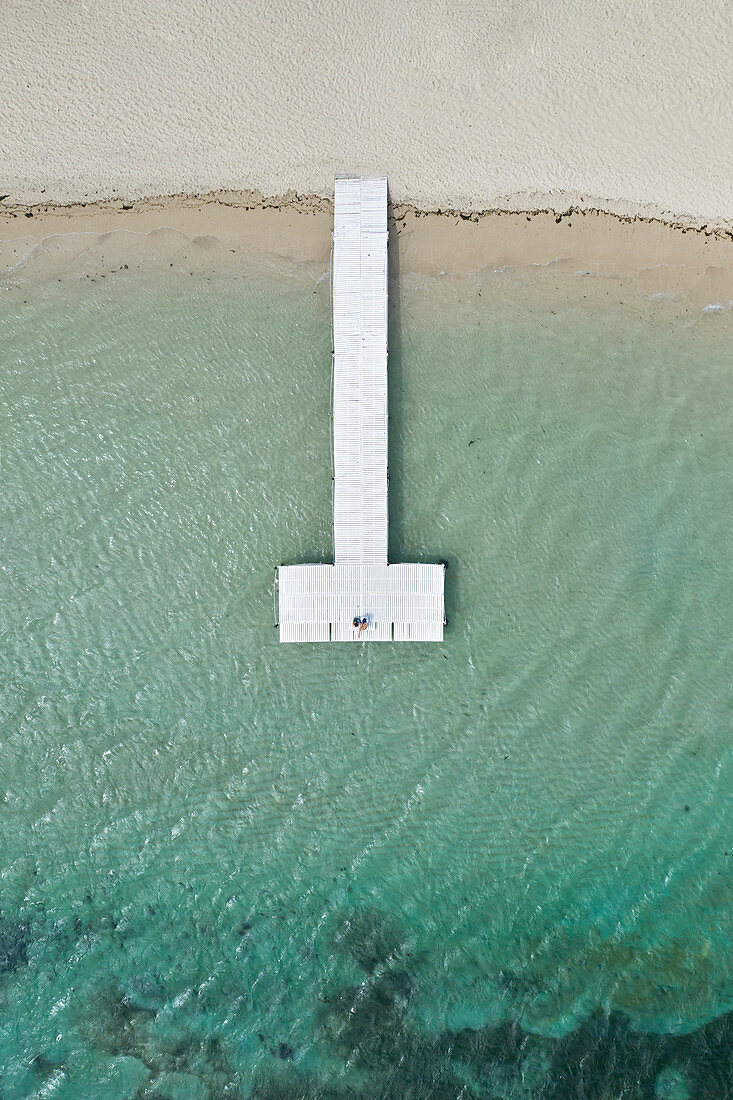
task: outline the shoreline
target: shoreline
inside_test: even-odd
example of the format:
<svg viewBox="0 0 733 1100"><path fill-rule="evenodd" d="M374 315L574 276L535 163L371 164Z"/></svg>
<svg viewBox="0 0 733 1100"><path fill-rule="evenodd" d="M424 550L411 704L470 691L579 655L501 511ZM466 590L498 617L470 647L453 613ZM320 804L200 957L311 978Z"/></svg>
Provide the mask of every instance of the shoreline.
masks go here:
<svg viewBox="0 0 733 1100"><path fill-rule="evenodd" d="M517 271L536 280L544 276L597 275L630 282L643 297L687 299L693 307L733 305L733 231L707 224L667 223L638 214L626 216L598 210L434 211L398 203L390 206L390 274L442 275ZM67 272L88 275L129 267L150 270L175 267L192 271L237 271L257 260L294 262L329 268L333 205L330 199L291 193L271 199L254 192L226 192L197 197L177 196L126 203L120 201L0 208L0 280L8 283L41 279Z"/></svg>
<svg viewBox="0 0 733 1100"><path fill-rule="evenodd" d="M141 204L209 200L242 205L320 204L332 194L334 175L387 175L392 202L427 213L450 210L464 216L553 211L559 215L595 212L733 234L730 86L733 74L729 7L721 0L701 8L690 0L668 0L662 8L572 0L545 7L528 0L504 7L465 2L447 7L444 0L345 0L340 6L288 0L275 11L263 0L195 6L176 0L152 6L136 0L122 6L103 0L94 6L11 4L0 32L7 53L0 205L22 213L47 202Z"/></svg>
<svg viewBox="0 0 733 1100"><path fill-rule="evenodd" d="M475 222L487 217L515 215L545 215L563 218L574 216L610 216L622 222L658 224L686 233L692 231L733 241L733 219L672 212L656 204L596 198L587 199L578 192L564 191L550 194L524 193L503 197L500 203L481 207L459 202L418 202L390 199L390 219L400 219L406 216L455 218ZM43 201L39 196L33 201L8 202L10 195L0 196L0 224L10 224L17 219L38 216L77 217L91 214L142 213L148 211L175 208L188 209L212 206L244 210L289 210L300 213L333 213L333 201L330 194L300 192L292 189L278 195L266 195L258 189L220 190L204 193L179 192L165 195L131 195L127 199L113 195L63 201Z"/></svg>

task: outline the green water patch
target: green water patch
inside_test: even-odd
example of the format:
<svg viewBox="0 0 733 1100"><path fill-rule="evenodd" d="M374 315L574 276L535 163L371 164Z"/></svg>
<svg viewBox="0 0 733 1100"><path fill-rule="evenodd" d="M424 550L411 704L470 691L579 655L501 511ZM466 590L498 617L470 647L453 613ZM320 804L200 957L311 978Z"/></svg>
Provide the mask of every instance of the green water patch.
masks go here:
<svg viewBox="0 0 733 1100"><path fill-rule="evenodd" d="M729 338L722 315L677 319L624 305L552 304L469 280L404 280L393 286L390 393L391 558L448 561L448 629L442 645L278 646L272 606L277 563L331 558L328 288L295 271L266 278L106 279L103 286L65 282L4 295L0 317L0 395L3 417L0 548L0 1088L3 1098L197 1096L723 1097L731 1093L731 690L733 483Z"/></svg>

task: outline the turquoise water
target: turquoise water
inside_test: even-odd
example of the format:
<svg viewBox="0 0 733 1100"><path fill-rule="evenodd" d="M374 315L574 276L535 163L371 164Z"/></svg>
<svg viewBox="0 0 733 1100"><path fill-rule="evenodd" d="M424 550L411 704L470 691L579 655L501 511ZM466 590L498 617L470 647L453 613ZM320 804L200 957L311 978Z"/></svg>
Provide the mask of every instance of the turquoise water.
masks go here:
<svg viewBox="0 0 733 1100"><path fill-rule="evenodd" d="M500 280L403 280L393 287L391 347L391 559L447 561L447 631L443 645L279 647L273 623L273 571L278 562L331 559L328 287L286 269L242 278L116 276L8 289L0 301L0 394L2 413L0 568L0 1093L1 1097L209 1097L716 1098L733 1095L732 804L733 451L730 322L716 313L677 318L660 307L556 301Z"/></svg>

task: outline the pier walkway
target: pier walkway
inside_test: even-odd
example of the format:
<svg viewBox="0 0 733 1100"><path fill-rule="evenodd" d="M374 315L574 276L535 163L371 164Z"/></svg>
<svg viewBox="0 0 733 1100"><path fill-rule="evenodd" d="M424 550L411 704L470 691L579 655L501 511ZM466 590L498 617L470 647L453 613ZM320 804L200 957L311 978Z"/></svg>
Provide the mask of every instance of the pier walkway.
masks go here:
<svg viewBox="0 0 733 1100"><path fill-rule="evenodd" d="M388 564L387 373L387 179L338 178L335 184L335 213L333 243L333 322L334 564L281 566L278 571L279 625L281 642L372 641L442 641L444 618L444 564Z"/></svg>

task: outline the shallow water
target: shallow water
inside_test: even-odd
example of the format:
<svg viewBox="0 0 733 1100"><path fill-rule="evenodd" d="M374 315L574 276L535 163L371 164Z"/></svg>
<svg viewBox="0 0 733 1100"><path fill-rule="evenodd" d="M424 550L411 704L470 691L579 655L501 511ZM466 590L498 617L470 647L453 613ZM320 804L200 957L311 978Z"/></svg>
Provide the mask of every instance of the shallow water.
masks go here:
<svg viewBox="0 0 733 1100"><path fill-rule="evenodd" d="M0 395L3 411L0 554L0 1010L0 1096L77 1097L715 1097L733 1096L731 809L733 457L729 320L713 313L677 319L656 306L575 300L557 302L500 278L409 280L393 285L390 374L390 559L447 561L447 631L443 645L279 646L273 623L273 573L278 562L331 559L328 288L303 268L237 278L118 275L6 290L0 302Z"/></svg>

